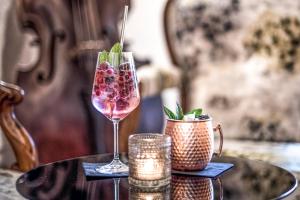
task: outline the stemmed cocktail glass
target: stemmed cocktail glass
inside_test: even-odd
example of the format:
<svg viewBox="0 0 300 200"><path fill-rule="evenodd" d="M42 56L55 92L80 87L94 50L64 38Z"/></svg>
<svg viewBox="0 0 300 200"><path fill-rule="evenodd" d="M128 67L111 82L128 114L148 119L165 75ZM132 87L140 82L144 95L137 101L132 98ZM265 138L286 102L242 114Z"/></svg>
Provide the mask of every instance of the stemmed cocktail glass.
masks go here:
<svg viewBox="0 0 300 200"><path fill-rule="evenodd" d="M110 51L107 62L100 59L107 55L107 52L100 52L98 56L92 94L92 102L95 108L113 122L114 130L114 157L111 163L97 168L96 170L101 173L115 173L128 172L128 166L121 162L119 158L118 139L118 128L119 122L123 119L139 105L140 98L136 73L132 52L112 53Z"/></svg>

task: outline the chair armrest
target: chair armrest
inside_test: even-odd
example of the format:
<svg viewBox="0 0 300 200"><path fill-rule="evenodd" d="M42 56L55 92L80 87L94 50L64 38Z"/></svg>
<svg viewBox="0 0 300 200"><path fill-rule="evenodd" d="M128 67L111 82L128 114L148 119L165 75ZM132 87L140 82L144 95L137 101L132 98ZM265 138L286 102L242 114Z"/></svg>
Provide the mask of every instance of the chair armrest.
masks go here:
<svg viewBox="0 0 300 200"><path fill-rule="evenodd" d="M21 102L23 98L24 92L21 88L15 85L6 83L0 80L0 125L4 134L11 146L15 154L17 163L12 167L15 169L22 171L26 171L31 169L36 166L37 166L38 162L37 152L34 143L29 134L16 118L13 111L13 107Z"/></svg>

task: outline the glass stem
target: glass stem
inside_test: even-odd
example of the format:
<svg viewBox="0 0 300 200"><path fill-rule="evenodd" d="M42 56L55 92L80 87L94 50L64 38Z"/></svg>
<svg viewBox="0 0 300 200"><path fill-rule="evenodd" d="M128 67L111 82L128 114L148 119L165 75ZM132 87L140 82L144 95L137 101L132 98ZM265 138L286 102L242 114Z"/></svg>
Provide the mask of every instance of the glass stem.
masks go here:
<svg viewBox="0 0 300 200"><path fill-rule="evenodd" d="M119 160L119 151L118 142L118 138L119 120L113 120L114 132L114 160Z"/></svg>

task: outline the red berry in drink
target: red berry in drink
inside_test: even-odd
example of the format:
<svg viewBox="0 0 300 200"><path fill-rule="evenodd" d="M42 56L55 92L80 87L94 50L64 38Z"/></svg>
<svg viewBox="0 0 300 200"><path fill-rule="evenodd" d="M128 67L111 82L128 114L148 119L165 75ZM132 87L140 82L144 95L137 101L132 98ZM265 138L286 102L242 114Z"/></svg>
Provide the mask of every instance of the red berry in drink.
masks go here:
<svg viewBox="0 0 300 200"><path fill-rule="evenodd" d="M119 81L122 82L124 81L124 78L123 77L119 77Z"/></svg>
<svg viewBox="0 0 300 200"><path fill-rule="evenodd" d="M114 82L114 77L112 76L108 77L105 77L105 83L108 85Z"/></svg>
<svg viewBox="0 0 300 200"><path fill-rule="evenodd" d="M125 68L124 70L124 65L122 64L120 65L119 66L119 70L120 72L124 72Z"/></svg>
<svg viewBox="0 0 300 200"><path fill-rule="evenodd" d="M116 95L114 92L112 93L107 96L108 98L113 99Z"/></svg>
<svg viewBox="0 0 300 200"><path fill-rule="evenodd" d="M129 86L134 86L134 83L132 79L131 79L126 82L126 86L131 87Z"/></svg>
<svg viewBox="0 0 300 200"><path fill-rule="evenodd" d="M108 62L104 62L99 65L100 70L107 70L109 65L109 63Z"/></svg>
<svg viewBox="0 0 300 200"><path fill-rule="evenodd" d="M129 94L129 90L128 90L125 88L124 90L123 88L120 94L121 97L124 98L128 96Z"/></svg>
<svg viewBox="0 0 300 200"><path fill-rule="evenodd" d="M113 74L113 70L112 69L108 69L107 72L107 74L112 75Z"/></svg>
<svg viewBox="0 0 300 200"><path fill-rule="evenodd" d="M96 83L100 85L101 84L104 82L102 78L103 77L99 77L98 79L97 77Z"/></svg>
<svg viewBox="0 0 300 200"><path fill-rule="evenodd" d="M105 84L101 84L100 87L101 90L105 90L106 86Z"/></svg>
<svg viewBox="0 0 300 200"><path fill-rule="evenodd" d="M119 76L121 76L121 77L125 75L125 72L123 71L119 71Z"/></svg>
<svg viewBox="0 0 300 200"><path fill-rule="evenodd" d="M119 65L119 69L120 71L124 71L129 69L129 63L123 63Z"/></svg>
<svg viewBox="0 0 300 200"><path fill-rule="evenodd" d="M129 103L121 99L119 99L116 103L116 109L118 110L122 110L126 109L127 106L129 106Z"/></svg>

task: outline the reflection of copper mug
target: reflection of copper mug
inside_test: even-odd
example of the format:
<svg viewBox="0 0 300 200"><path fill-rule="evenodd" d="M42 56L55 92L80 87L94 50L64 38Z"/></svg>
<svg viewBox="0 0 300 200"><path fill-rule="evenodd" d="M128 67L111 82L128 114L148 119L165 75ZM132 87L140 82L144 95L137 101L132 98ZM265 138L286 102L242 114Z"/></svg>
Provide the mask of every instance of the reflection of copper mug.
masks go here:
<svg viewBox="0 0 300 200"><path fill-rule="evenodd" d="M205 168L210 161L212 157L214 149L214 131L218 131L220 135L220 140L219 149L216 154L219 156L221 155L223 142L223 136L221 126L218 124L216 128L212 128L212 118L202 120L188 121L184 121L174 120L168 119L165 130L165 134L170 135L172 139L172 168L178 170L201 170Z"/></svg>
<svg viewBox="0 0 300 200"><path fill-rule="evenodd" d="M214 199L214 189L212 181L212 179L208 178L188 176L180 176L174 175L173 174L171 183L172 193L171 191L172 196L172 200L207 200ZM219 199L223 199L223 197L222 184L220 179L217 179L218 185L219 185L219 189L218 193Z"/></svg>

